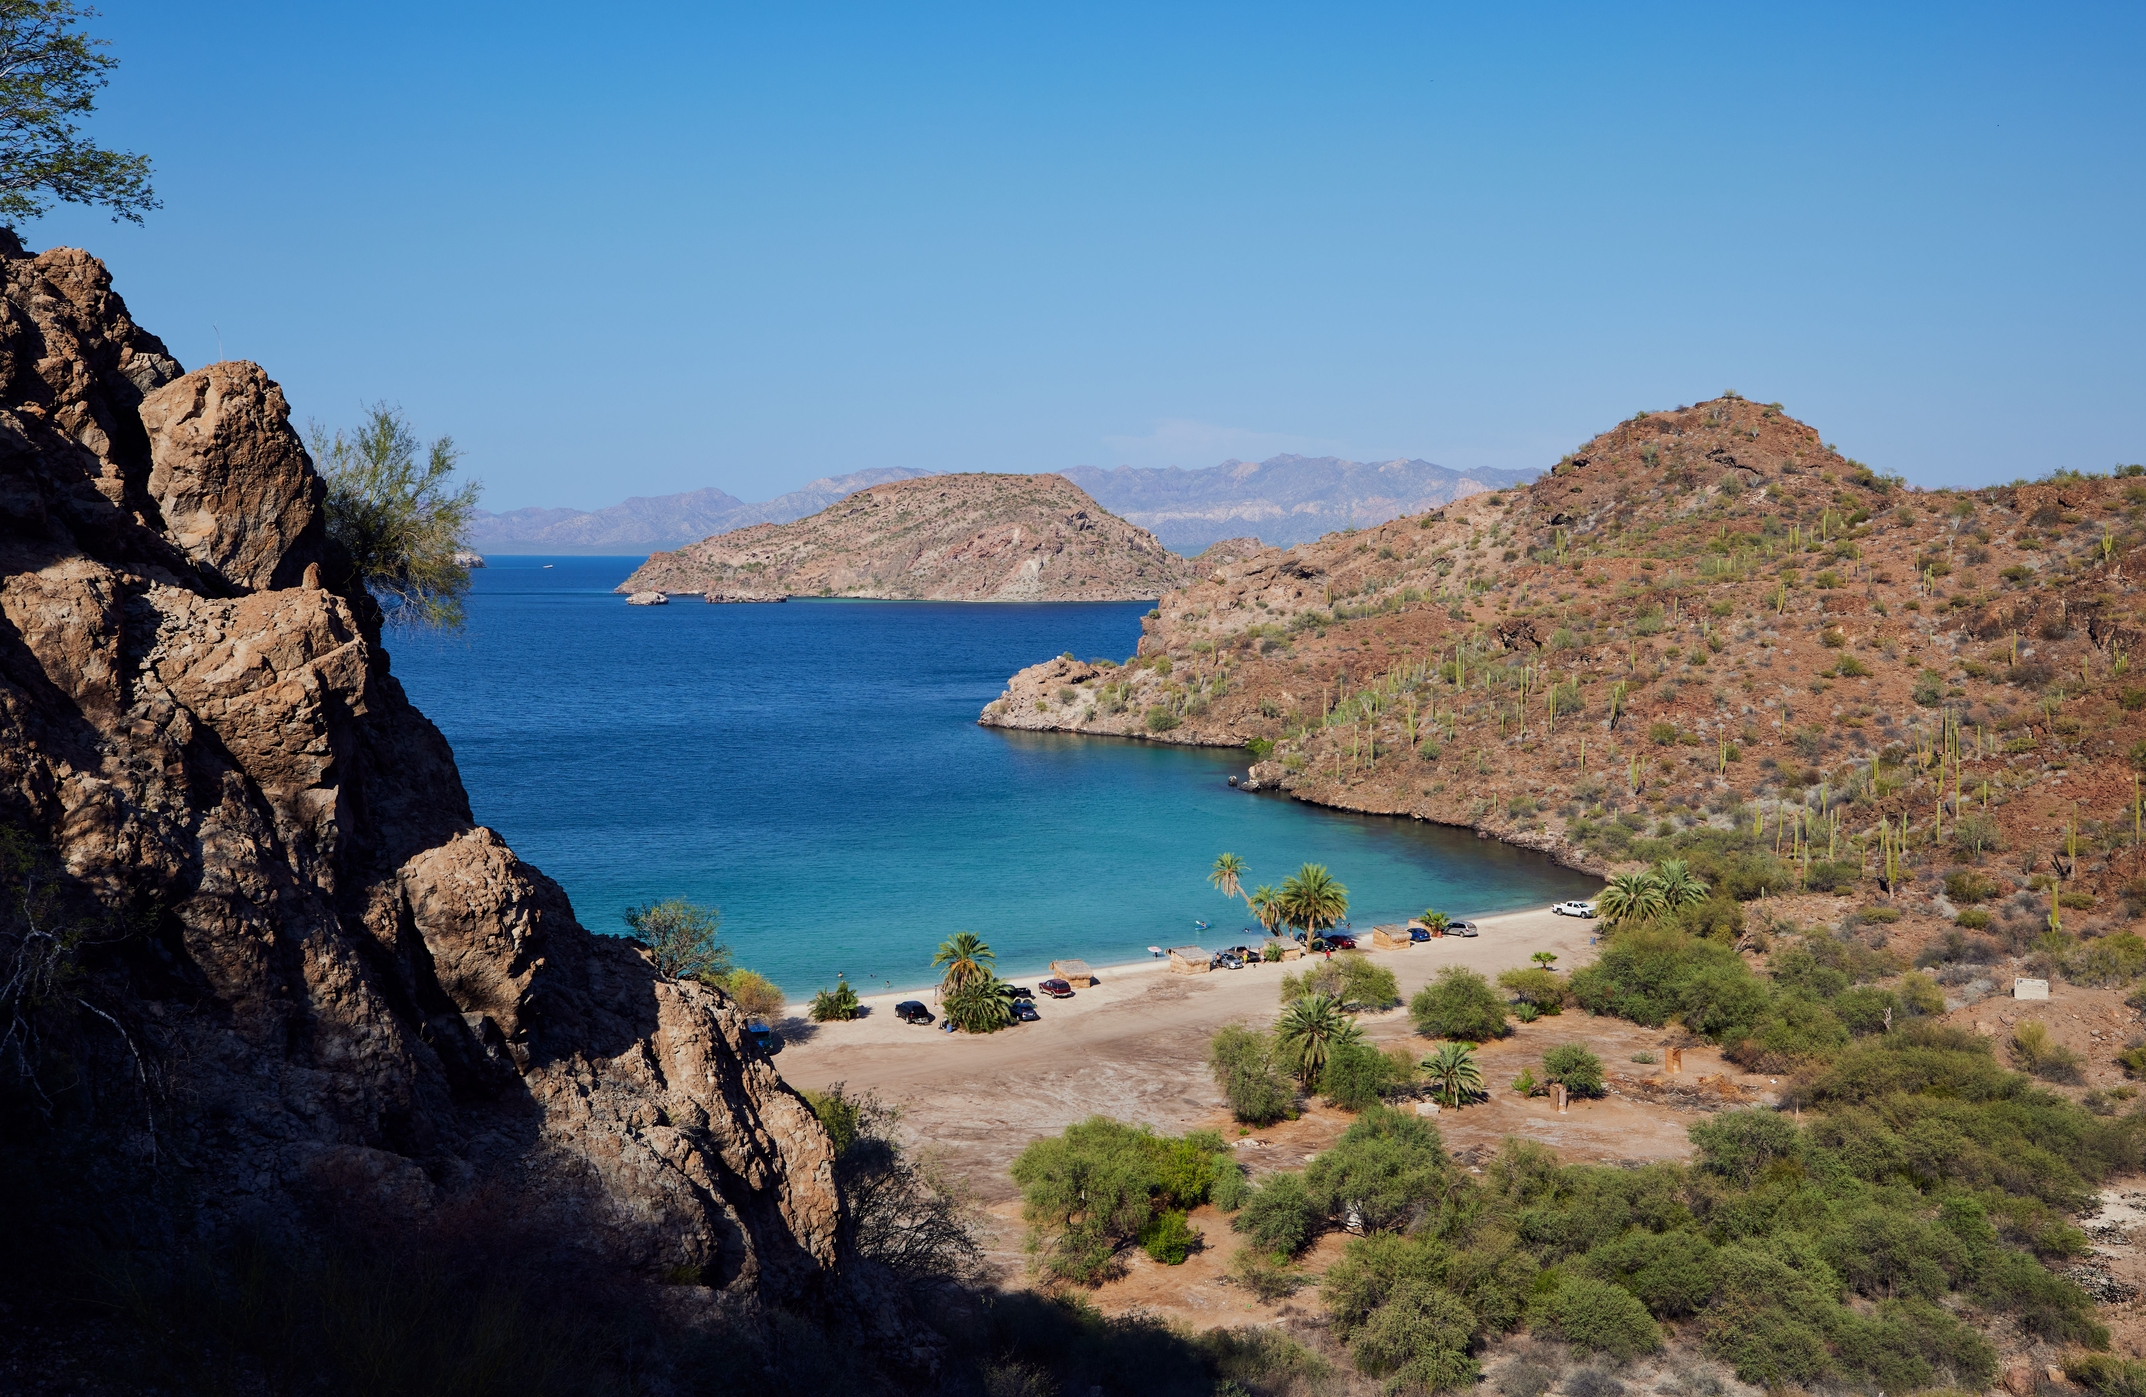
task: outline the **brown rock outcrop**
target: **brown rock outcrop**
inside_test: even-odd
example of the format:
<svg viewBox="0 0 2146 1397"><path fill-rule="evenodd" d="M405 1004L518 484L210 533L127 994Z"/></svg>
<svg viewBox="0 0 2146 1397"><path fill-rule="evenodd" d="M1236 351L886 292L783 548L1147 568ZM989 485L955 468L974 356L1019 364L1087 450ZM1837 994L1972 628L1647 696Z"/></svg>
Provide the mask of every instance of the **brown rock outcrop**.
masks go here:
<svg viewBox="0 0 2146 1397"><path fill-rule="evenodd" d="M635 947L582 929L561 890L474 821L447 742L406 700L359 600L323 588L322 484L291 428L281 390L254 364L219 364L184 376L160 343L133 324L100 263L71 249L30 257L0 242L0 822L24 828L57 853L72 917L94 919L110 908L131 931L97 941L65 999L13 1007L79 1030L56 1108L24 1107L51 1134L96 1121L133 1154L98 1152L114 1180L156 1172L182 1181L191 1218L174 1235L243 1218L291 1218L323 1188L365 1186L411 1210L479 1181L572 1200L617 1249L653 1271L693 1267L707 1283L780 1299L813 1292L837 1263L839 1212L827 1135L749 1039L743 1017L715 990L660 978ZM10 911L0 931L20 951L31 939Z"/></svg>
<svg viewBox="0 0 2146 1397"><path fill-rule="evenodd" d="M1153 535L1108 512L1061 475L963 474L891 482L857 492L810 517L785 524L761 524L715 536L676 552L656 554L615 590L625 595L646 590L959 601L1146 600L1193 579L1198 567L1164 548Z"/></svg>

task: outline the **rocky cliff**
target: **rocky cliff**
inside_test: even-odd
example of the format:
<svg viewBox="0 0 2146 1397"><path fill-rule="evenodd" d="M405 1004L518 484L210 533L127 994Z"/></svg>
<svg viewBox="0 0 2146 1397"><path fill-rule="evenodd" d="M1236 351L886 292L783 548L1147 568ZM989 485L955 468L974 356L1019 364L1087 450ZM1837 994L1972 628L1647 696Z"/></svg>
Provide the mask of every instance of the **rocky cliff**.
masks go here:
<svg viewBox="0 0 2146 1397"><path fill-rule="evenodd" d="M750 593L895 599L982 601L1096 601L1150 599L1196 575L1192 564L1165 549L1154 536L1107 512L1061 475L940 475L876 485L795 523L759 525L723 534L674 552L657 554L616 589L625 594L644 591Z"/></svg>
<svg viewBox="0 0 2146 1397"><path fill-rule="evenodd" d="M0 804L10 896L0 922L11 977L0 990L10 1150L41 1142L119 1195L149 1182L185 1206L134 1223L180 1244L231 1224L288 1221L319 1197L384 1199L409 1217L476 1185L564 1200L639 1267L769 1299L810 1295L837 1263L839 1210L825 1131L748 1039L743 1019L716 991L659 977L635 946L585 931L559 888L474 819L447 742L410 704L323 527L322 489L275 382L250 362L184 372L156 338L134 325L101 263L73 249L26 256L10 234L0 244Z"/></svg>
<svg viewBox="0 0 2146 1397"><path fill-rule="evenodd" d="M2135 769L2146 764L2146 687L2130 671L2146 622L2146 479L2078 477L1968 491L1917 491L1844 457L1780 408L1729 397L1629 419L1565 457L1526 488L1471 496L1440 510L1227 563L1161 600L1133 657L1122 666L1052 659L1020 672L981 717L986 724L1245 747L1253 783L1317 803L1463 825L1603 870L1644 834L1757 828L1801 860L1799 876L1875 894L1885 840L1908 839L1907 864L1982 866L2005 892L2054 877L2083 900L2090 934L2121 908L2146 909L2133 855Z"/></svg>

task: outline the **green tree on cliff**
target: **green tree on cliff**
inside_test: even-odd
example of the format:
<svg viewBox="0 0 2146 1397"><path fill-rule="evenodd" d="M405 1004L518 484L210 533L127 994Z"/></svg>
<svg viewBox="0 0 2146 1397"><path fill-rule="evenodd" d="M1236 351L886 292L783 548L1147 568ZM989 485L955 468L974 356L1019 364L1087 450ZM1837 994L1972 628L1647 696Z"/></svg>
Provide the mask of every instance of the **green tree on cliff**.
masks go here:
<svg viewBox="0 0 2146 1397"><path fill-rule="evenodd" d="M458 453L449 436L431 442L420 465L421 443L398 409L379 402L368 408L362 425L349 436L310 424L307 443L327 484L326 508L331 549L331 584L341 591L372 596L384 604L380 619L387 625L421 625L459 629L471 573L458 557L481 487L474 481L450 488Z"/></svg>
<svg viewBox="0 0 2146 1397"><path fill-rule="evenodd" d="M97 13L67 0L0 0L0 223L11 224L43 215L54 200L110 208L115 219L141 223L143 213L161 206L150 185L150 162L146 156L105 150L84 137L78 122L90 113L117 60L102 51L108 43L80 32L79 23Z"/></svg>

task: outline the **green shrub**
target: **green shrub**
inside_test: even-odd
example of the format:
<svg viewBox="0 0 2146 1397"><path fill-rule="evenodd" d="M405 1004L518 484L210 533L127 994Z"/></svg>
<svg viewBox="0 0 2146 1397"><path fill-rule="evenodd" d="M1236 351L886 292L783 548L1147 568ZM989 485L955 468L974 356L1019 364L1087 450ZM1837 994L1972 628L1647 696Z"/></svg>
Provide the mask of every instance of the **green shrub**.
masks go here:
<svg viewBox="0 0 2146 1397"><path fill-rule="evenodd" d="M1219 1211L1232 1214L1242 1208L1251 1195L1251 1188L1244 1169L1234 1158L1227 1154L1212 1156L1212 1175L1209 1183L1208 1198Z"/></svg>
<svg viewBox="0 0 2146 1397"><path fill-rule="evenodd" d="M1508 970L1498 974L1497 983L1519 1003L1531 1006L1541 1012L1555 1014L1561 1010L1566 991L1565 978L1544 967L1530 966Z"/></svg>
<svg viewBox="0 0 2146 1397"><path fill-rule="evenodd" d="M1303 1248L1320 1220L1306 1190L1302 1173L1276 1172L1253 1190L1231 1221L1234 1230L1247 1236L1258 1249L1280 1256L1293 1256Z"/></svg>
<svg viewBox="0 0 2146 1397"><path fill-rule="evenodd" d="M1329 1104L1350 1111L1360 1111L1378 1103L1383 1095L1412 1077L1413 1062L1404 1054L1398 1059L1367 1042L1358 1041L1334 1046L1319 1079L1319 1091Z"/></svg>
<svg viewBox="0 0 2146 1397"><path fill-rule="evenodd" d="M1998 895L1999 889L1995 881L1988 876L1972 870L1956 870L1946 876L1944 883L1947 897L1957 904L1970 905L1985 901Z"/></svg>
<svg viewBox="0 0 2146 1397"><path fill-rule="evenodd" d="M2146 1397L2146 1362L2125 1359L2107 1354L2086 1352L2068 1356L2063 1363L2064 1374L2074 1382L2103 1397Z"/></svg>
<svg viewBox="0 0 2146 1397"><path fill-rule="evenodd" d="M1359 1370L1370 1376L1387 1379L1391 1390L1448 1391L1469 1386L1477 1380L1480 1370L1469 1350L1476 1317L1462 1301L1448 1291L1423 1281L1410 1279L1395 1286L1382 1304L1370 1313L1348 1338L1348 1352Z"/></svg>
<svg viewBox="0 0 2146 1397"><path fill-rule="evenodd" d="M1180 726L1181 719L1167 707L1158 705L1149 708L1145 716L1145 725L1148 730L1154 732L1167 732Z"/></svg>
<svg viewBox="0 0 2146 1397"><path fill-rule="evenodd" d="M1353 1007L1380 1009L1391 1007L1401 1002L1397 979L1392 970L1378 964L1359 952L1343 952L1331 963L1340 969L1340 998Z"/></svg>
<svg viewBox="0 0 2146 1397"><path fill-rule="evenodd" d="M1551 1048L1543 1054L1544 1076L1550 1082L1565 1085L1569 1094L1588 1097L1601 1096L1603 1089L1603 1074L1601 1060L1579 1043L1564 1043Z"/></svg>
<svg viewBox="0 0 2146 1397"><path fill-rule="evenodd" d="M1776 1112L1762 1108L1721 1113L1691 1126L1687 1132L1702 1168L1741 1186L1749 1186L1773 1160L1792 1158L1800 1152L1801 1140L1796 1124Z"/></svg>
<svg viewBox="0 0 2146 1397"><path fill-rule="evenodd" d="M1715 1286L1712 1244L1702 1235L1687 1230L1656 1234L1636 1229L1622 1237L1594 1248L1585 1255L1586 1267L1598 1278L1615 1282L1631 1292L1658 1318L1675 1318L1698 1313L1711 1301Z"/></svg>
<svg viewBox="0 0 2146 1397"><path fill-rule="evenodd" d="M1425 1036L1479 1043L1503 1036L1507 1031L1507 1007L1502 997L1481 974L1461 966L1443 966L1432 982L1418 991L1408 1006L1417 1031Z"/></svg>
<svg viewBox="0 0 2146 1397"><path fill-rule="evenodd" d="M2146 971L2146 940L2131 932L2123 932L2088 942L2074 954L2066 958L2063 969L2068 978L2081 985L2109 985L2127 982Z"/></svg>
<svg viewBox="0 0 2146 1397"><path fill-rule="evenodd" d="M1264 1126L1289 1117L1295 1110L1295 1092L1279 1065L1272 1037L1238 1024L1230 1024L1217 1031L1209 1043L1207 1061L1212 1076L1228 1102L1235 1119L1247 1125Z"/></svg>
<svg viewBox="0 0 2146 1397"><path fill-rule="evenodd" d="M1955 918L1955 924L1968 930L1983 930L1991 924L1991 916L1987 911L1977 908L1968 908L1958 912Z"/></svg>
<svg viewBox="0 0 2146 1397"><path fill-rule="evenodd" d="M1674 724L1667 722L1655 722L1649 725L1648 734L1649 740L1656 745L1671 746L1677 743L1680 731Z"/></svg>
<svg viewBox="0 0 2146 1397"><path fill-rule="evenodd" d="M1451 1181L1451 1168L1437 1130L1422 1118L1380 1105L1364 1110L1331 1148L1312 1158L1302 1179L1311 1205L1325 1215L1346 1222L1352 1209L1363 1229L1378 1230L1406 1224L1415 1210L1442 1193Z"/></svg>
<svg viewBox="0 0 2146 1397"><path fill-rule="evenodd" d="M1644 1304L1630 1292L1618 1286L1583 1277L1569 1277L1538 1302L1533 1321L1582 1352L1599 1352L1623 1362L1661 1347L1661 1332Z"/></svg>
<svg viewBox="0 0 2146 1397"><path fill-rule="evenodd" d="M1189 1225L1184 1212L1173 1209L1157 1214L1139 1234L1139 1243L1150 1257L1166 1265L1180 1265L1202 1240L1202 1234Z"/></svg>

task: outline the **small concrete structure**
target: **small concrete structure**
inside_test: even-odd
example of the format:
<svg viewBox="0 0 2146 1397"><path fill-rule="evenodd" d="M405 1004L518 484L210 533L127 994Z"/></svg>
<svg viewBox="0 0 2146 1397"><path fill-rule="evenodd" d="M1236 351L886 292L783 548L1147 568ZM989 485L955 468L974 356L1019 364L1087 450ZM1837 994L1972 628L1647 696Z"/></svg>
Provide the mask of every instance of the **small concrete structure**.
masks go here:
<svg viewBox="0 0 2146 1397"><path fill-rule="evenodd" d="M1067 959L1051 961L1050 970L1053 977L1062 979L1075 988L1090 988L1096 984L1095 977L1084 960Z"/></svg>
<svg viewBox="0 0 2146 1397"><path fill-rule="evenodd" d="M1208 952L1196 945L1169 949L1168 957L1171 972L1179 974L1208 974L1212 967L1212 957Z"/></svg>
<svg viewBox="0 0 2146 1397"><path fill-rule="evenodd" d="M2049 982L2045 979L2015 978L2012 996L2017 1000L2046 1000L2050 999Z"/></svg>
<svg viewBox="0 0 2146 1397"><path fill-rule="evenodd" d="M1415 1112L1420 1116L1438 1115L1441 1111L1440 1103L1433 1101L1421 1101L1415 1104Z"/></svg>
<svg viewBox="0 0 2146 1397"><path fill-rule="evenodd" d="M1407 927L1386 925L1374 927L1372 935L1372 944L1375 949L1407 949L1412 943Z"/></svg>

